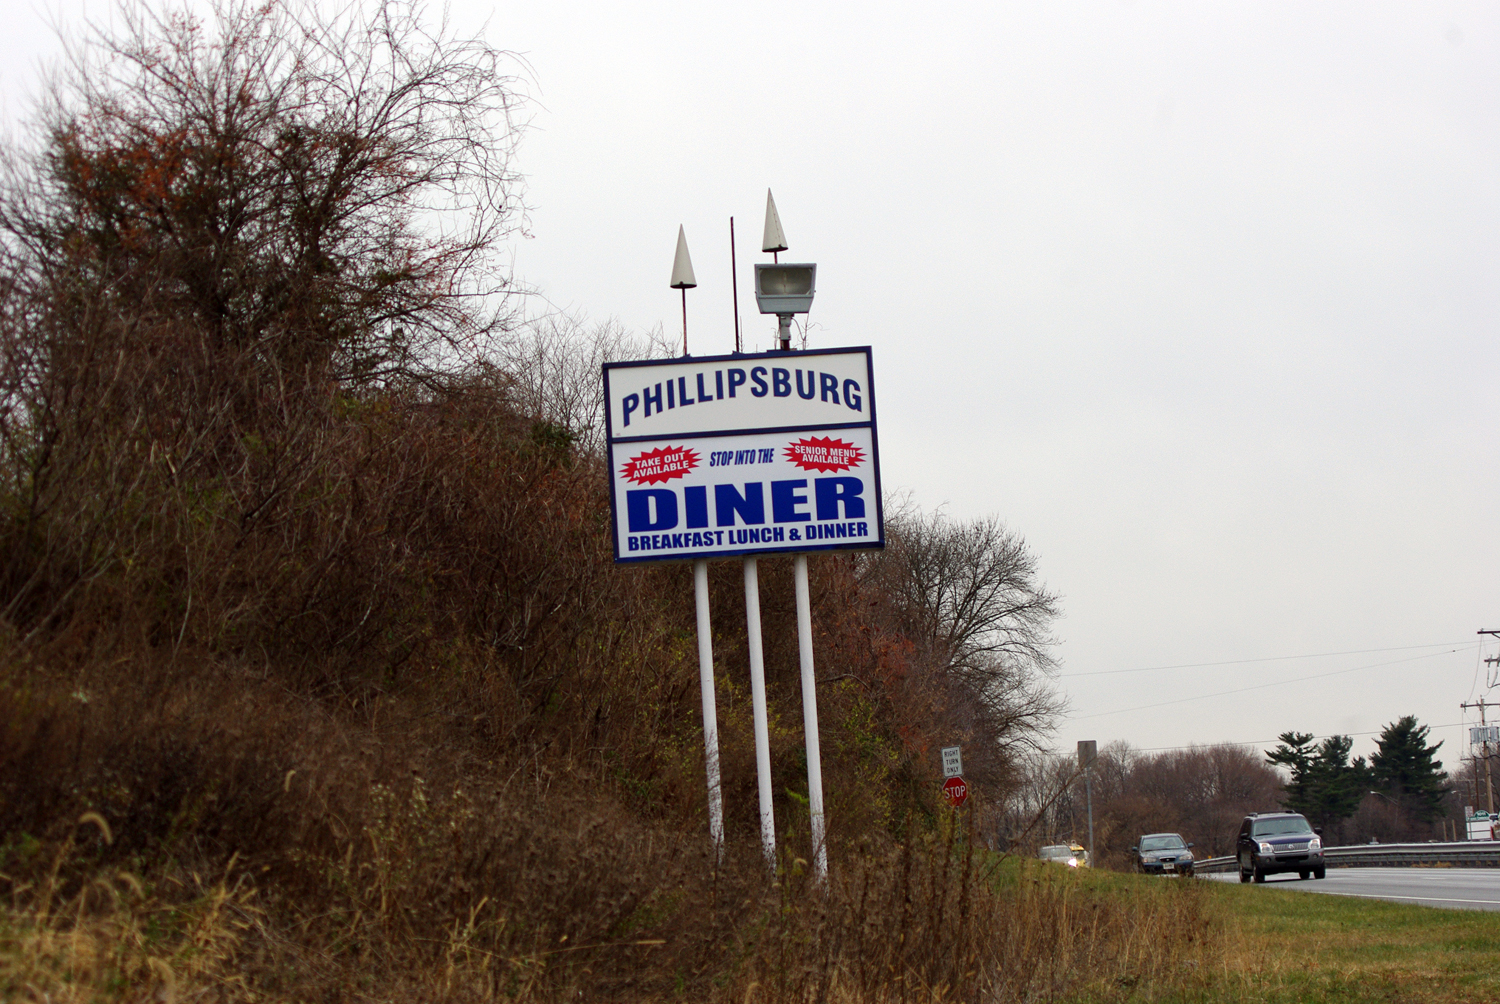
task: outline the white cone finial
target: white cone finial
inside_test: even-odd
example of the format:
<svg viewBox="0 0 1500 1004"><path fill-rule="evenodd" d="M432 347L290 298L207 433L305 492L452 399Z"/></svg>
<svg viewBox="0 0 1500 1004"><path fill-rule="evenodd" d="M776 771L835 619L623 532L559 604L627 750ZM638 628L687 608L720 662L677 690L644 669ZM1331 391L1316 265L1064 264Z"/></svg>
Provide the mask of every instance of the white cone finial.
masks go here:
<svg viewBox="0 0 1500 1004"><path fill-rule="evenodd" d="M680 226L670 284L671 288L682 289L693 288L697 285L686 241L684 228Z"/></svg>
<svg viewBox="0 0 1500 1004"><path fill-rule="evenodd" d="M763 252L778 252L786 250L788 246L772 194L768 187L764 232L763 237Z"/></svg>

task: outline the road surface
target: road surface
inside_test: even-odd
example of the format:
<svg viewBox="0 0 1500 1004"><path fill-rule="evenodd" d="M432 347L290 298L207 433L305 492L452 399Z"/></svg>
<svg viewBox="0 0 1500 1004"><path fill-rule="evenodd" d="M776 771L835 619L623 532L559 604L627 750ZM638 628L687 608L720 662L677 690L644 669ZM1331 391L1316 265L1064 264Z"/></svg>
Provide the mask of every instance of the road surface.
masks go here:
<svg viewBox="0 0 1500 1004"><path fill-rule="evenodd" d="M1295 873L1268 876L1265 886L1328 894L1370 898L1444 908L1500 911L1500 868L1353 867L1347 868L1328 868L1324 880L1300 880ZM1238 882L1238 876L1235 871L1201 876L1220 881Z"/></svg>

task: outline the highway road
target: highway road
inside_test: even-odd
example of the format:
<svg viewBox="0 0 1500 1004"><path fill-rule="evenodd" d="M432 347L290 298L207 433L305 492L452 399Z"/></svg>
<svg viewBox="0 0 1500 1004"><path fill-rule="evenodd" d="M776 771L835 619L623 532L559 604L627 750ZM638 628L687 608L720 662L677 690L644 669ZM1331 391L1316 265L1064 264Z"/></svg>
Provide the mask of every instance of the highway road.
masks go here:
<svg viewBox="0 0 1500 1004"><path fill-rule="evenodd" d="M1500 868L1353 867L1328 869L1324 880L1300 880L1296 874L1268 876L1265 889L1286 889L1316 893L1371 898L1444 908L1500 911ZM1238 882L1238 873L1228 872L1201 876L1219 881Z"/></svg>

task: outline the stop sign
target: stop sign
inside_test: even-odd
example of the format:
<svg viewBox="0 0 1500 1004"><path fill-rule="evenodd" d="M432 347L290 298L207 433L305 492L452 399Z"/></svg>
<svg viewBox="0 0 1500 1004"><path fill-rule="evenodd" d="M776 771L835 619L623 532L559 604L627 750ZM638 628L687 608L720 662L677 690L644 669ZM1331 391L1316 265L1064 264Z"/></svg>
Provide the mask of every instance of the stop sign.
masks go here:
<svg viewBox="0 0 1500 1004"><path fill-rule="evenodd" d="M961 806L967 800L967 784L961 776L955 776L947 779L943 785L943 795L948 802L955 807Z"/></svg>

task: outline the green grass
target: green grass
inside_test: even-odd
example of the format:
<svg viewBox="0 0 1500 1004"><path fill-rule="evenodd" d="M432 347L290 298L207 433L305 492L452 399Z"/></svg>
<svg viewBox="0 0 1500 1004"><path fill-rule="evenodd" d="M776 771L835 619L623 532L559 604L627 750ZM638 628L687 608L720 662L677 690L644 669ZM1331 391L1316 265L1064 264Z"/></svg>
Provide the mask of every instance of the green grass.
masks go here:
<svg viewBox="0 0 1500 1004"><path fill-rule="evenodd" d="M1493 912L1449 910L1305 892L1213 883L1212 895L1224 927L1224 957L1217 973L1205 974L1205 985L1172 999L1208 1002L1258 1002L1288 1004L1305 1002L1419 1004L1492 1004L1500 1000L1500 916Z"/></svg>

